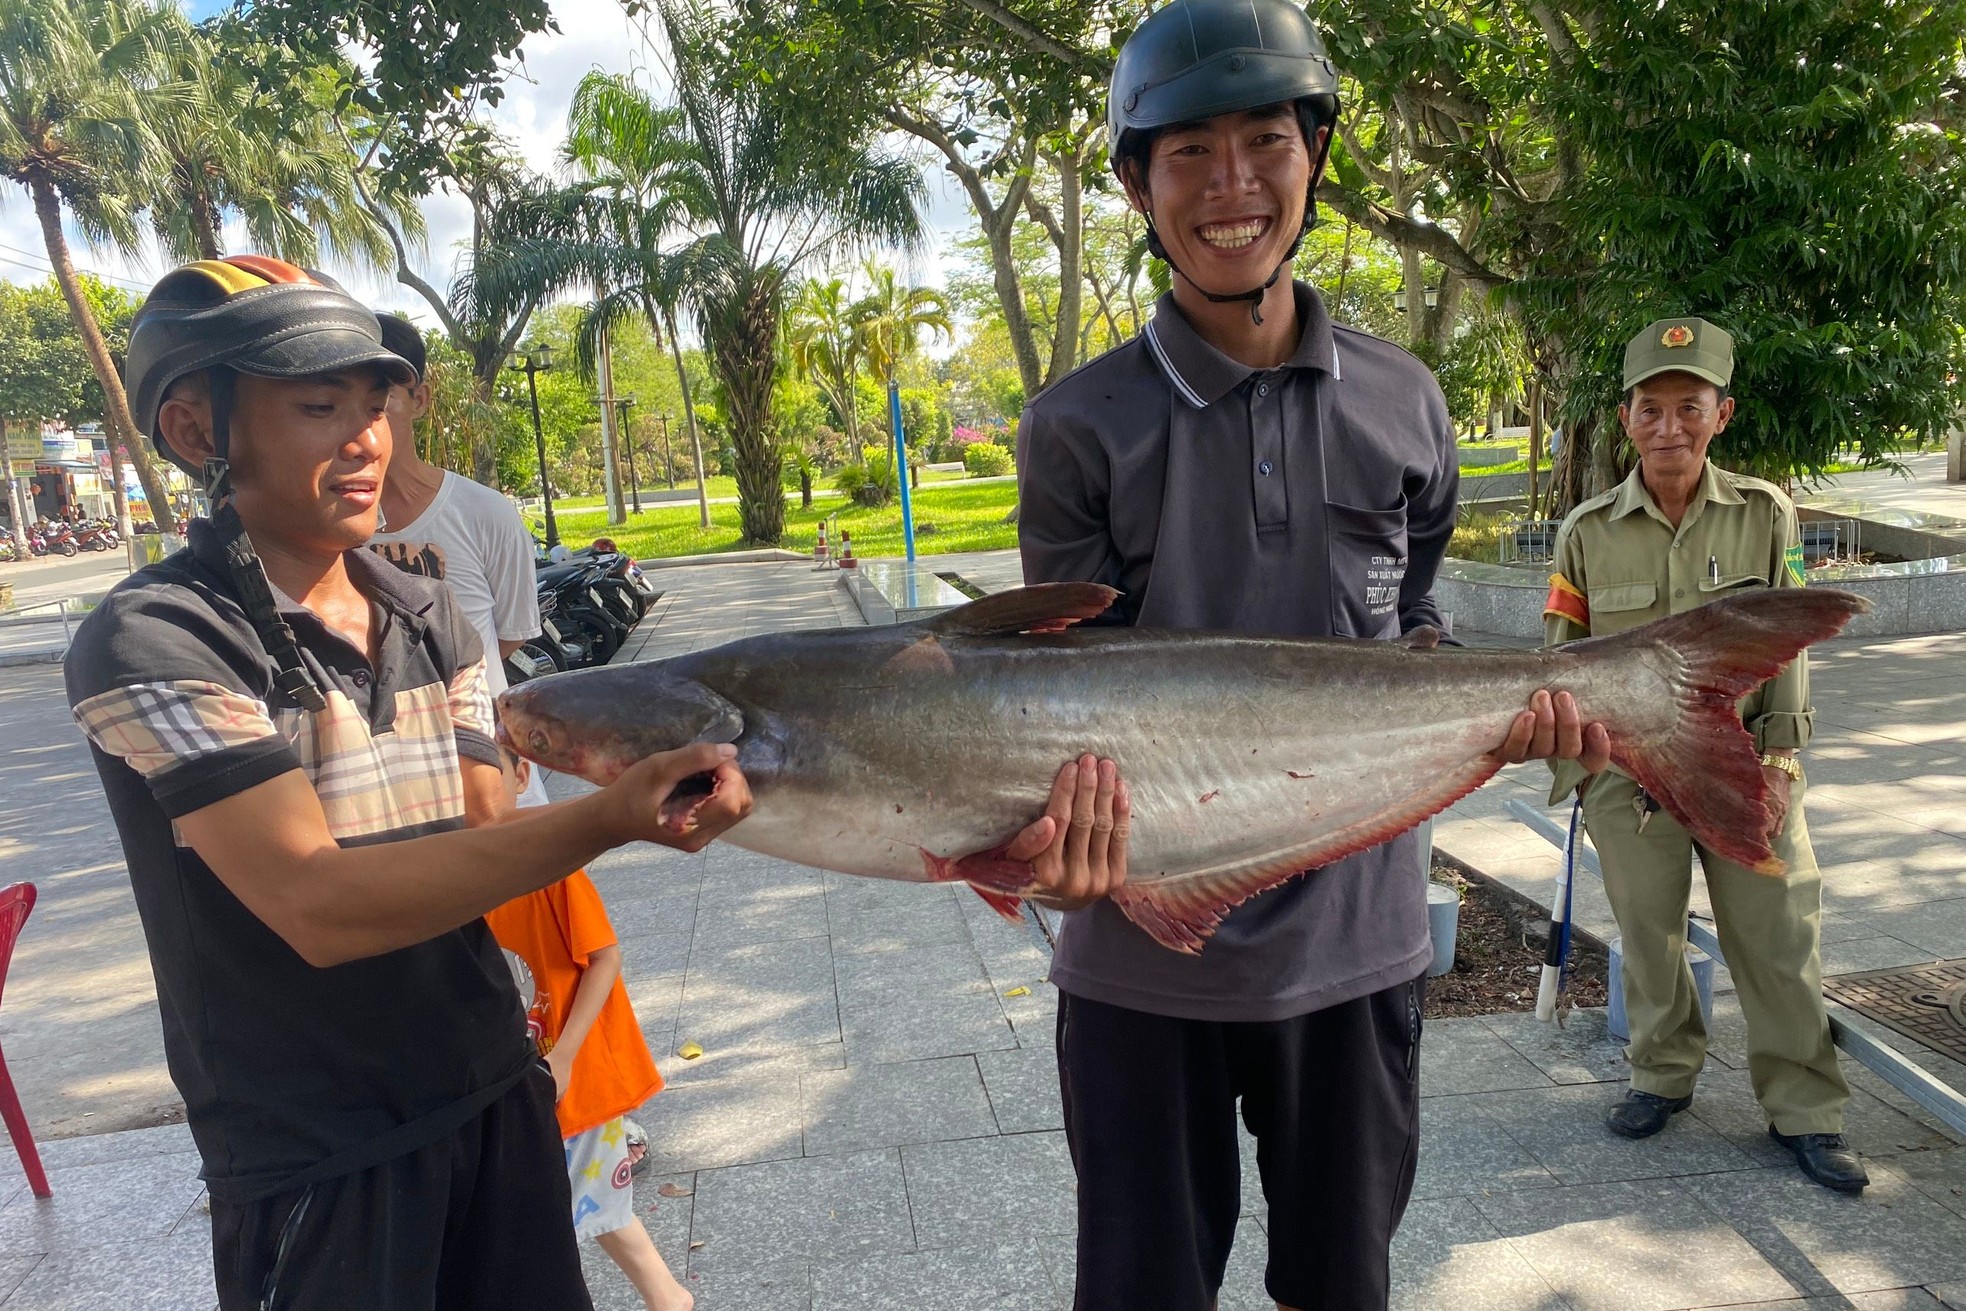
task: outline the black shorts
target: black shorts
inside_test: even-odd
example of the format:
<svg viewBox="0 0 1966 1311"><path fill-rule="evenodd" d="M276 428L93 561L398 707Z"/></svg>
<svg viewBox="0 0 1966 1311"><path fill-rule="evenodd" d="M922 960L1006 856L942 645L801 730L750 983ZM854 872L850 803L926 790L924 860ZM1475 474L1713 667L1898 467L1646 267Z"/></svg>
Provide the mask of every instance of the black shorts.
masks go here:
<svg viewBox="0 0 1966 1311"><path fill-rule="evenodd" d="M570 1187L555 1115L553 1078L541 1064L459 1130L438 1142L364 1170L245 1205L212 1201L214 1267L222 1311L592 1311L572 1225Z"/></svg>
<svg viewBox="0 0 1966 1311"><path fill-rule="evenodd" d="M1418 1150L1418 1052L1422 978L1351 1002L1273 1023L1178 1020L1061 994L1058 1018L1059 1065L1067 1136L1078 1179L1078 1263L1075 1311L1208 1311L1221 1286L1239 1214L1241 1194L1236 1108L1258 1144L1258 1165L1269 1210L1266 1291L1273 1300L1301 1311L1384 1311L1389 1297L1389 1246L1412 1190Z"/></svg>

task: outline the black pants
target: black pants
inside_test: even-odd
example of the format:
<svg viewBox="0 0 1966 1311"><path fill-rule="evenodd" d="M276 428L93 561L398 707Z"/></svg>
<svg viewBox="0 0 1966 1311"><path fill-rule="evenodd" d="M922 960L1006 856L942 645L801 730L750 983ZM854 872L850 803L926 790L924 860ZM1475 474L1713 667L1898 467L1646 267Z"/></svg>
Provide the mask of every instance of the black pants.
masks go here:
<svg viewBox="0 0 1966 1311"><path fill-rule="evenodd" d="M541 1065L449 1138L365 1170L250 1204L212 1203L214 1259L221 1311L592 1311L572 1226L570 1188L555 1116L553 1079Z"/></svg>
<svg viewBox="0 0 1966 1311"><path fill-rule="evenodd" d="M1328 1009L1274 1022L1210 1022L1169 1018L1061 994L1058 1021L1058 1049L1066 1131L1078 1180L1079 1227L1076 1311L1208 1311L1222 1283L1241 1205L1236 1104L1258 1145L1258 1165L1269 1210L1266 1290L1273 1300L1301 1311L1384 1311L1389 1297L1389 1244L1411 1194L1418 1149L1418 1052L1422 979Z"/></svg>

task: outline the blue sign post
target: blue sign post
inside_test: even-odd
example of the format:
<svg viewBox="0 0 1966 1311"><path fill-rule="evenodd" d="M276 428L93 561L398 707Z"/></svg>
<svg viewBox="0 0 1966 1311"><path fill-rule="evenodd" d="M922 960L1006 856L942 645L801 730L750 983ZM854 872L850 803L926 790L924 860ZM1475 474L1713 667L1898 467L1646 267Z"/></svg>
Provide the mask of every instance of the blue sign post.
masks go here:
<svg viewBox="0 0 1966 1311"><path fill-rule="evenodd" d="M894 435L893 450L900 494L905 553L906 560L912 563L916 558L916 551L906 444L901 407L897 382L890 377L888 388L891 423Z"/></svg>

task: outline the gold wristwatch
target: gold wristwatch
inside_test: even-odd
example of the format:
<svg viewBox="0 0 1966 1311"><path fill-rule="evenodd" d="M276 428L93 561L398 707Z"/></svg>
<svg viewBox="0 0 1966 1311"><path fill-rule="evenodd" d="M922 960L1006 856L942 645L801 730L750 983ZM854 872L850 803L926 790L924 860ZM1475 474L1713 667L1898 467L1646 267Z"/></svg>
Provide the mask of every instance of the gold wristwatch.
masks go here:
<svg viewBox="0 0 1966 1311"><path fill-rule="evenodd" d="M1799 762L1795 757L1769 753L1760 754L1759 761L1763 766L1777 769L1787 774L1792 781L1801 781L1801 768Z"/></svg>

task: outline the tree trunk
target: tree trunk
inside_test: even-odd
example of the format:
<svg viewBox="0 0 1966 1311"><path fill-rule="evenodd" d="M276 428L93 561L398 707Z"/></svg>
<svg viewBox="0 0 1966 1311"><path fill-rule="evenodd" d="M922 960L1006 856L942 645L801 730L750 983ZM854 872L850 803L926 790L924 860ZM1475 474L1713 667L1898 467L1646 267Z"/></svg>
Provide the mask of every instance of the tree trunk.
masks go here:
<svg viewBox="0 0 1966 1311"><path fill-rule="evenodd" d="M666 329L685 413L685 420L692 444L699 500L700 526L706 529L711 526L711 517L709 512L700 433L696 421L690 384L681 354L673 313L664 310Z"/></svg>
<svg viewBox="0 0 1966 1311"><path fill-rule="evenodd" d="M29 184L49 259L105 398L105 421L112 444L112 462L115 485L121 487L121 461L115 457L116 447L135 468L155 521L161 530L173 521L169 489L148 453L130 411L124 385L83 291L62 231L60 198L48 179L36 176ZM127 540L131 527L126 521L118 525Z"/></svg>
<svg viewBox="0 0 1966 1311"><path fill-rule="evenodd" d="M1076 154L1060 153L1050 159L1059 176L1061 187L1058 229L1053 235L1060 262L1060 299L1050 361L1044 380L1045 387L1065 376L1075 366L1081 325L1084 281L1082 274L1084 237L1083 224L1082 183Z"/></svg>
<svg viewBox="0 0 1966 1311"><path fill-rule="evenodd" d="M708 334L728 405L727 412L735 458L741 524L746 542L761 546L777 546L784 534L785 506L781 482L782 452L771 422L771 395L776 366L777 315L768 286L753 282L742 289L742 299L717 332Z"/></svg>
<svg viewBox="0 0 1966 1311"><path fill-rule="evenodd" d="M813 503L813 486L812 473L810 467L801 467L799 473L802 510L811 510Z"/></svg>

